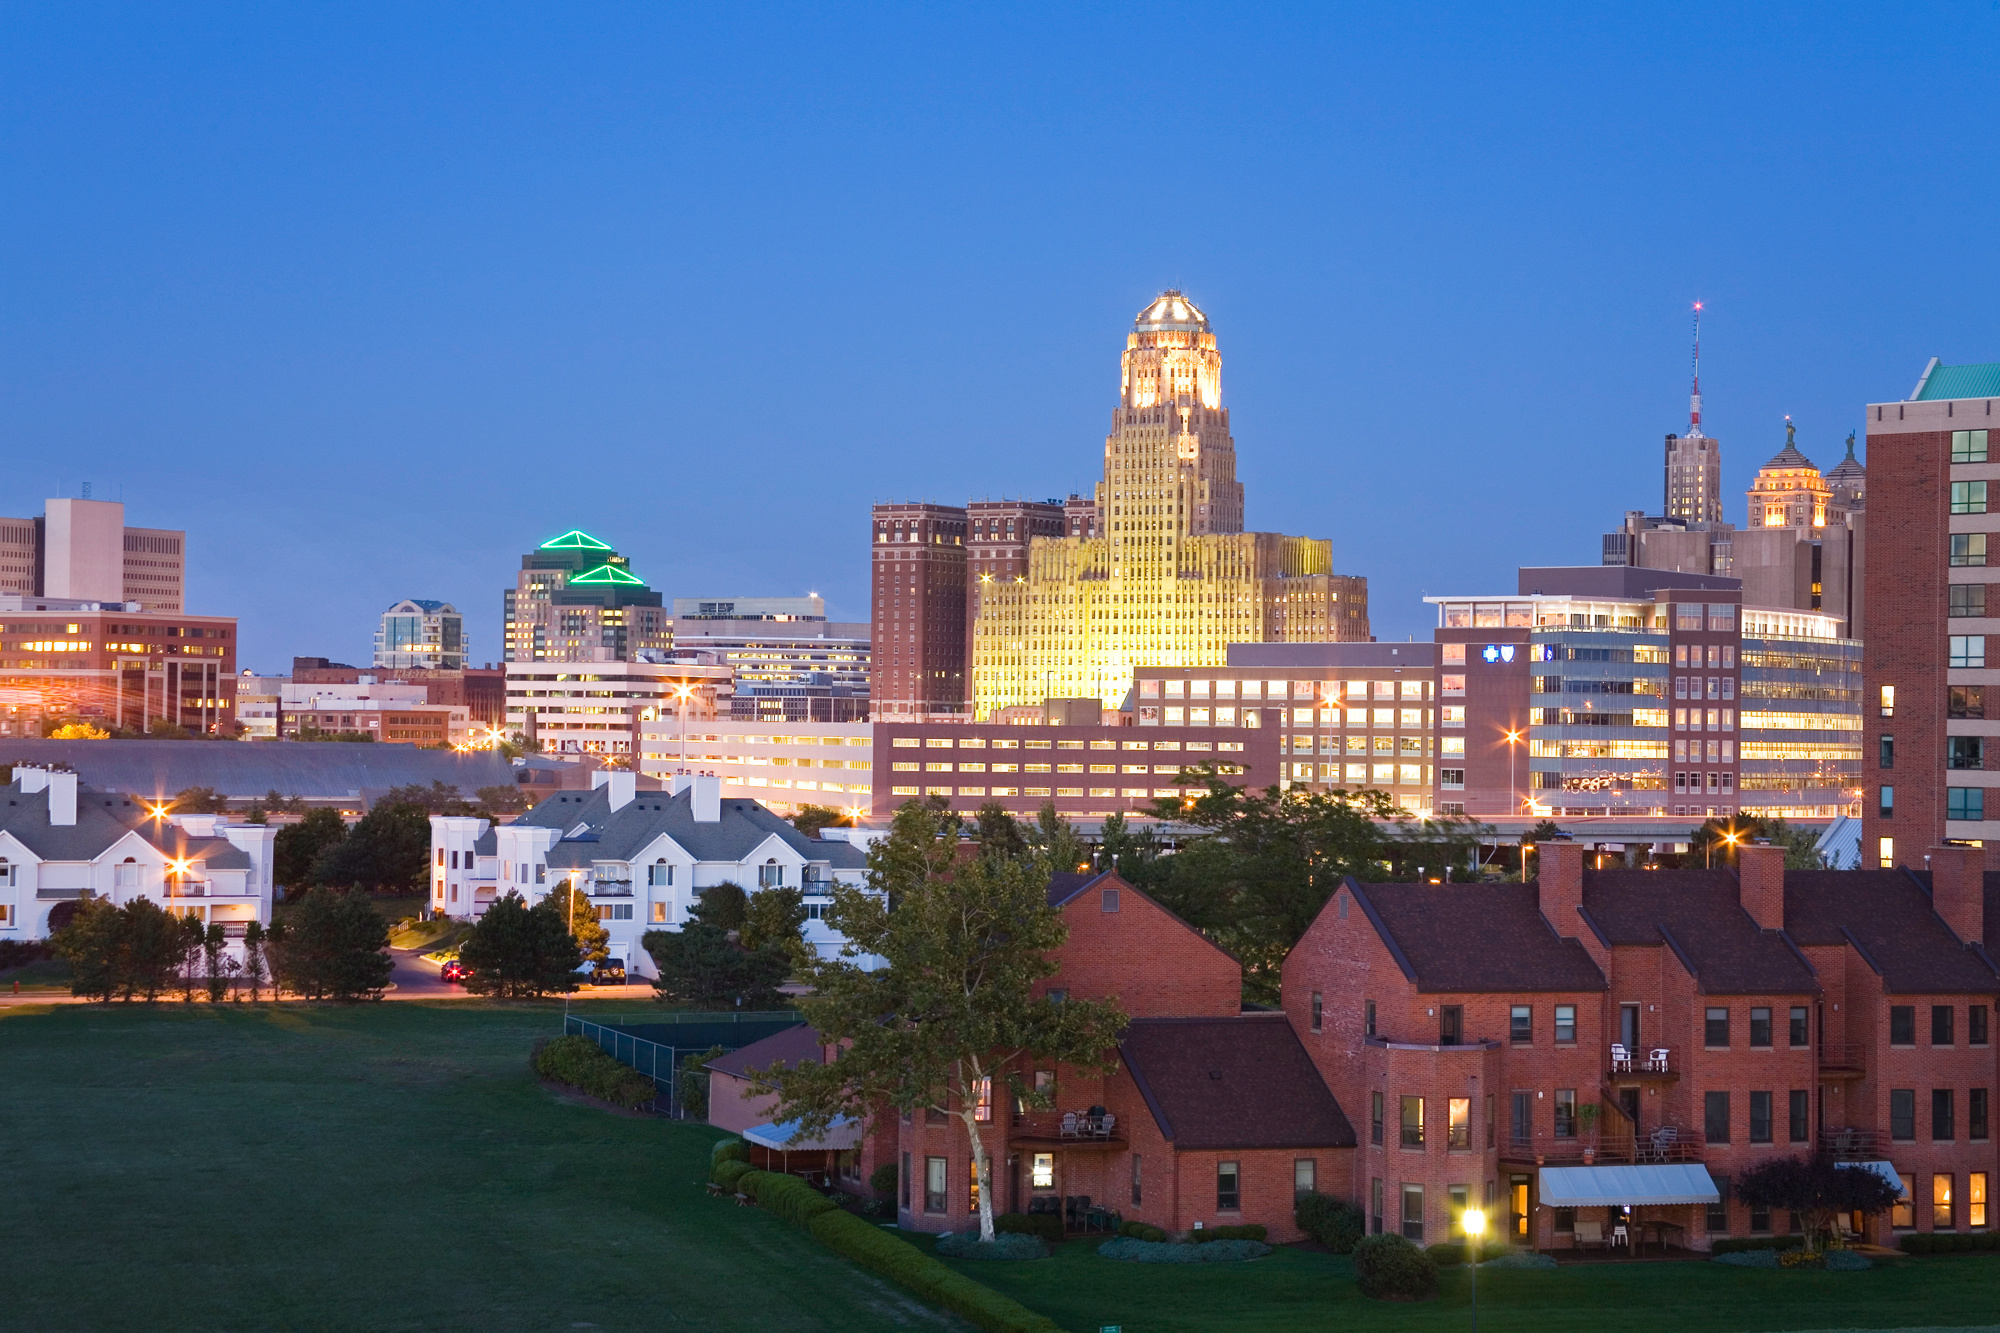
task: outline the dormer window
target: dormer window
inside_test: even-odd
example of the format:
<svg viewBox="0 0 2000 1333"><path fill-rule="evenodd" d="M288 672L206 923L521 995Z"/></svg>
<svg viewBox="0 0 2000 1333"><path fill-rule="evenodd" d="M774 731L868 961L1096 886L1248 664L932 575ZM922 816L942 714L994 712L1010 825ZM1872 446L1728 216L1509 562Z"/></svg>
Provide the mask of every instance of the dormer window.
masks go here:
<svg viewBox="0 0 2000 1333"><path fill-rule="evenodd" d="M648 872L647 883L650 888L670 887L673 881L672 874L673 866L663 858L658 860L647 868Z"/></svg>
<svg viewBox="0 0 2000 1333"><path fill-rule="evenodd" d="M123 890L134 890L140 886L140 868L134 858L129 857L114 868L114 887ZM0 882L11 882L1 876Z"/></svg>
<svg viewBox="0 0 2000 1333"><path fill-rule="evenodd" d="M774 857L758 868L758 887L765 889L780 887L784 884L784 867L779 865Z"/></svg>

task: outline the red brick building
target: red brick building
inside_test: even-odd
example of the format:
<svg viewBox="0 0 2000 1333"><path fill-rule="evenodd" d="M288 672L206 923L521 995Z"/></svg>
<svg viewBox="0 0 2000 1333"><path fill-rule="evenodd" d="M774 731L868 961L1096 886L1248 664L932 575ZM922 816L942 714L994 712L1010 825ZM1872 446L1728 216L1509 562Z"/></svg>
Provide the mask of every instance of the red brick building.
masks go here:
<svg viewBox="0 0 2000 1333"><path fill-rule="evenodd" d="M1514 1240L1550 1249L1623 1225L1703 1250L1717 1234L1757 1235L1792 1225L1730 1197L1728 1180L1767 1157L1819 1152L1893 1171L1909 1192L1888 1226L1921 1230L1986 1228L1994 1160L1989 1117L1996 1070L1989 1029L2000 978L1989 952L1987 901L2000 893L1974 849L1934 848L1932 876L1896 871L1784 872L1780 849L1745 847L1738 872L1584 872L1582 847L1544 843L1541 881L1527 886L1343 885L1285 962L1284 1007L1335 1096L1362 1125L1351 1188L1375 1227L1431 1242L1449 1236L1468 1203L1496 1209Z"/></svg>
<svg viewBox="0 0 2000 1333"><path fill-rule="evenodd" d="M235 617L158 614L129 609L138 603L110 603L0 595L0 688L16 706L32 703L46 717L78 716L103 727L142 730L162 722L199 734L229 736L235 732L237 634Z"/></svg>
<svg viewBox="0 0 2000 1333"><path fill-rule="evenodd" d="M871 670L871 706L874 717L969 716L967 569L967 512L964 508L924 503L890 503L873 506Z"/></svg>

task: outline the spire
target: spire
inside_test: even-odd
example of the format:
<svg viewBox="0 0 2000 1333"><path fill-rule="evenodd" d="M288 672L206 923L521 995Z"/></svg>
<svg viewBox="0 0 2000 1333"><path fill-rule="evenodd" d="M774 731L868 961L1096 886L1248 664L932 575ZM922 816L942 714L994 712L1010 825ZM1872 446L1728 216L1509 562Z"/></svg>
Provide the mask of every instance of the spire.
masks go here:
<svg viewBox="0 0 2000 1333"><path fill-rule="evenodd" d="M1693 366L1690 407L1690 436L1698 438L1703 435L1701 428L1701 395L1699 387L1699 363L1700 357L1699 328L1702 303L1698 301L1693 305Z"/></svg>

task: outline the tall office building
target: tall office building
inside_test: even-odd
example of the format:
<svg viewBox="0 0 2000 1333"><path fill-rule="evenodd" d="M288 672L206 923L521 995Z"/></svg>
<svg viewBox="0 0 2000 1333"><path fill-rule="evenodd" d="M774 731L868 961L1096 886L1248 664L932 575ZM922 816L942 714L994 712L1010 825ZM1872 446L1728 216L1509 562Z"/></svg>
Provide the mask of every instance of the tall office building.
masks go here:
<svg viewBox="0 0 2000 1333"><path fill-rule="evenodd" d="M107 603L135 603L149 614L181 614L185 600L185 535L184 531L126 527L122 502L85 499L48 499L42 516L33 518L0 518L0 593Z"/></svg>
<svg viewBox="0 0 2000 1333"><path fill-rule="evenodd" d="M1138 314L1122 355L1120 400L1104 448L1104 479L1095 492L1100 536L1038 538L1031 544L1024 582L984 585L973 630L973 698L979 717L1010 706L1039 705L1047 697L1095 697L1117 707L1131 688L1133 665L1221 666L1230 643L1364 640L1369 636L1365 579L1333 575L1329 541L1244 531L1244 487L1236 480L1234 444L1220 390L1221 358L1206 315L1178 291L1168 291Z"/></svg>
<svg viewBox="0 0 2000 1333"><path fill-rule="evenodd" d="M967 503L969 531L967 540L968 624L976 621L981 593L992 585L1026 581L1029 543L1034 537L1060 537L1066 534L1065 508L1059 501L989 500Z"/></svg>
<svg viewBox="0 0 2000 1333"><path fill-rule="evenodd" d="M1691 527L1723 522L1719 442L1702 431L1702 398L1699 386L1699 331L1701 304L1696 302L1694 314L1693 367L1690 397L1690 427L1684 437L1669 433L1665 438L1664 517Z"/></svg>
<svg viewBox="0 0 2000 1333"><path fill-rule="evenodd" d="M665 653L673 647L670 619L659 594L630 572L628 559L587 533L572 529L524 556L516 585L503 593L504 659L508 662L634 660L643 652Z"/></svg>
<svg viewBox="0 0 2000 1333"><path fill-rule="evenodd" d="M734 688L728 715L735 719L776 723L806 721L833 723L866 722L870 712L870 625L826 620L824 599L811 595L800 598L678 598L673 601L675 655L682 660L709 661L732 668Z"/></svg>
<svg viewBox="0 0 2000 1333"><path fill-rule="evenodd" d="M373 666L387 668L418 668L461 670L467 665L462 613L449 603L427 599L403 599L383 613L375 637Z"/></svg>
<svg viewBox="0 0 2000 1333"><path fill-rule="evenodd" d="M1988 581L2000 550L1988 554L2000 525L2000 458L1994 409L2000 398L2000 363L1946 366L1933 357L1909 398L1866 407L1870 523L1880 547L1865 573L1870 610L1862 706L1872 742L1864 747L1863 863L1923 867L1925 852L1945 839L1977 840L1991 846L2000 832L2000 743L1989 720L2000 716L2000 588ZM1993 710L1984 705L1987 690L1996 692Z"/></svg>
<svg viewBox="0 0 2000 1333"><path fill-rule="evenodd" d="M885 503L873 507L871 708L876 719L964 715L969 705L967 685L967 512L965 508L925 503Z"/></svg>

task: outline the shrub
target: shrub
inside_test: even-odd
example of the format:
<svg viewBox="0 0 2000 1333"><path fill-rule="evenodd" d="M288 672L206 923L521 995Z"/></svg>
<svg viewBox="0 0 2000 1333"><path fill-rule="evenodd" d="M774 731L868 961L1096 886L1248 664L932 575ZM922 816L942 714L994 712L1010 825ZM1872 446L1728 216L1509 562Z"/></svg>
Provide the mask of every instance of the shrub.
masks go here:
<svg viewBox="0 0 2000 1333"><path fill-rule="evenodd" d="M652 1080L607 1055L588 1037L572 1034L537 1044L530 1060L537 1075L561 1082L606 1102L633 1109L650 1105L658 1092Z"/></svg>
<svg viewBox="0 0 2000 1333"><path fill-rule="evenodd" d="M1272 1247L1262 1242L1248 1239L1224 1239L1206 1243L1186 1245L1120 1238L1100 1243L1096 1253L1103 1258L1127 1262L1176 1264L1234 1262L1258 1258L1271 1253Z"/></svg>
<svg viewBox="0 0 2000 1333"><path fill-rule="evenodd" d="M1712 1243L1712 1253L1716 1255L1767 1250L1788 1250L1803 1247L1803 1238L1798 1236L1770 1236L1749 1238L1717 1238Z"/></svg>
<svg viewBox="0 0 2000 1333"><path fill-rule="evenodd" d="M750 1161L750 1156L747 1143L741 1139L732 1137L718 1142L712 1151L711 1158L712 1167L724 1161Z"/></svg>
<svg viewBox="0 0 2000 1333"><path fill-rule="evenodd" d="M877 1167L869 1177L870 1190L877 1199L890 1200L895 1196L899 1182L898 1167L893 1161Z"/></svg>
<svg viewBox="0 0 2000 1333"><path fill-rule="evenodd" d="M1899 1246L1904 1252L1912 1254L1949 1254L1993 1250L2000 1247L2000 1233L1991 1232L1977 1233L1934 1232L1907 1234L1900 1239Z"/></svg>
<svg viewBox="0 0 2000 1333"><path fill-rule="evenodd" d="M1715 1256L1712 1262L1746 1268L1775 1269L1779 1267L1779 1256L1777 1251L1768 1249L1741 1250Z"/></svg>
<svg viewBox="0 0 2000 1333"><path fill-rule="evenodd" d="M807 1226L815 1216L838 1209L836 1204L799 1178L784 1174L765 1172L751 1172L738 1185L739 1190L755 1199L759 1207L795 1225Z"/></svg>
<svg viewBox="0 0 2000 1333"><path fill-rule="evenodd" d="M1060 1243L1063 1239L1063 1219L1056 1214L1031 1214L1009 1213L994 1218L996 1231L1015 1234L1038 1236L1049 1243Z"/></svg>
<svg viewBox="0 0 2000 1333"><path fill-rule="evenodd" d="M1374 1299L1426 1299L1437 1293L1438 1271L1435 1262L1421 1249L1400 1235L1383 1233L1364 1237L1352 1250L1357 1279L1362 1294Z"/></svg>
<svg viewBox="0 0 2000 1333"><path fill-rule="evenodd" d="M1529 1250L1511 1250L1478 1266L1494 1269L1510 1270L1515 1269L1542 1270L1554 1270L1559 1266L1554 1256Z"/></svg>
<svg viewBox="0 0 2000 1333"><path fill-rule="evenodd" d="M1267 1237L1267 1230L1261 1223L1207 1228L1195 1234L1195 1238L1198 1242L1205 1243L1227 1240L1245 1240L1263 1242Z"/></svg>
<svg viewBox="0 0 2000 1333"><path fill-rule="evenodd" d="M935 1247L936 1253L945 1257L964 1260L1027 1260L1044 1259L1049 1256L1048 1247L1037 1234L999 1233L992 1242L981 1241L977 1231L941 1236Z"/></svg>
<svg viewBox="0 0 2000 1333"><path fill-rule="evenodd" d="M1152 1242L1165 1242L1168 1238L1168 1233L1160 1227L1135 1220L1126 1220L1119 1224L1118 1231L1121 1236L1138 1240Z"/></svg>
<svg viewBox="0 0 2000 1333"><path fill-rule="evenodd" d="M1336 1254L1348 1254L1366 1232L1364 1215L1360 1209L1348 1201L1309 1190L1297 1197L1294 1215L1296 1225L1309 1236Z"/></svg>
<svg viewBox="0 0 2000 1333"><path fill-rule="evenodd" d="M0 970L15 968L52 955L47 943L43 941L0 940Z"/></svg>
<svg viewBox="0 0 2000 1333"><path fill-rule="evenodd" d="M1837 1249L1824 1252L1824 1267L1830 1271L1865 1271L1873 1266L1872 1261L1866 1256L1849 1249Z"/></svg>
<svg viewBox="0 0 2000 1333"><path fill-rule="evenodd" d="M1466 1259L1467 1243L1462 1241L1437 1242L1425 1248L1425 1252L1438 1267L1449 1267L1462 1265ZM1478 1262L1482 1263L1508 1252L1509 1247L1504 1241L1490 1240L1480 1244Z"/></svg>
<svg viewBox="0 0 2000 1333"><path fill-rule="evenodd" d="M836 1210L811 1219L811 1234L828 1248L912 1292L915 1296L954 1312L989 1333L1062 1333L1055 1323L1003 1295L959 1273L886 1230L870 1224L849 1213Z"/></svg>
<svg viewBox="0 0 2000 1333"><path fill-rule="evenodd" d="M713 1167L710 1178L725 1190L731 1192L739 1192L742 1177L754 1170L748 1162L736 1160L726 1160Z"/></svg>
<svg viewBox="0 0 2000 1333"><path fill-rule="evenodd" d="M1799 1248L1780 1252L1773 1251L1777 1256L1779 1266L1786 1269L1799 1269L1804 1268L1823 1269L1826 1265L1824 1252Z"/></svg>

